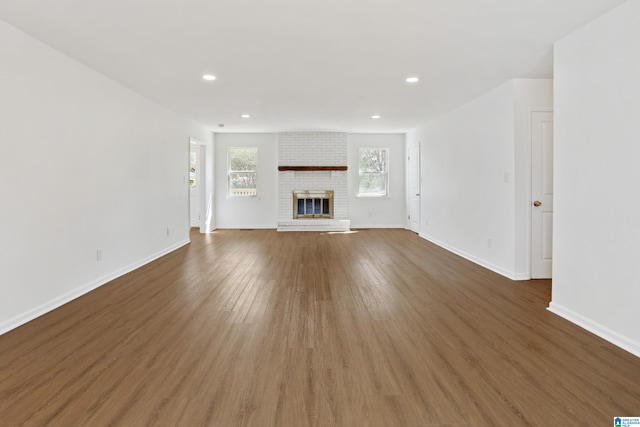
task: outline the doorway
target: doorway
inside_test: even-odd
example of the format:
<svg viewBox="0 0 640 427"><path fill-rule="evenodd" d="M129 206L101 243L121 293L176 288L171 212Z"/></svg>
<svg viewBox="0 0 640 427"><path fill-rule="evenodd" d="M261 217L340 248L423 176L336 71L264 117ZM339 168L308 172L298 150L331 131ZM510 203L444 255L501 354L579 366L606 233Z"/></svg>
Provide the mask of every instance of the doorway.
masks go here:
<svg viewBox="0 0 640 427"><path fill-rule="evenodd" d="M201 223L201 188L203 184L202 175L202 150L200 145L190 142L189 171L189 187L190 227L200 227Z"/></svg>
<svg viewBox="0 0 640 427"><path fill-rule="evenodd" d="M536 279L546 279L552 277L553 215L553 113L548 111L532 111L531 116L531 206L531 278Z"/></svg>
<svg viewBox="0 0 640 427"><path fill-rule="evenodd" d="M410 230L419 234L420 220L420 151L419 144L408 147L408 155L409 197L409 218Z"/></svg>

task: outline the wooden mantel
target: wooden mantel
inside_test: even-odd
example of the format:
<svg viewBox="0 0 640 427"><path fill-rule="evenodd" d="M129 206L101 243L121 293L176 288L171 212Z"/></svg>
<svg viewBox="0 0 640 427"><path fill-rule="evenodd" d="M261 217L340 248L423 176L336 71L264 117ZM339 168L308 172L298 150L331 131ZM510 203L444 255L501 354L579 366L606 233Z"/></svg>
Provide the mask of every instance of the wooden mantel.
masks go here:
<svg viewBox="0 0 640 427"><path fill-rule="evenodd" d="M278 171L347 171L347 166L278 166Z"/></svg>

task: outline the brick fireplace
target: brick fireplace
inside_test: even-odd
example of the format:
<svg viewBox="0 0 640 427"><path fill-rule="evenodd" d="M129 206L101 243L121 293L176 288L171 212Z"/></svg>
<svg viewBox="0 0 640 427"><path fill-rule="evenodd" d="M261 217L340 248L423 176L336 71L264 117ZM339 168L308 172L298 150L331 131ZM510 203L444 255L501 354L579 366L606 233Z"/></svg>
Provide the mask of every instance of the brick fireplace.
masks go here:
<svg viewBox="0 0 640 427"><path fill-rule="evenodd" d="M278 158L279 170L278 177L279 199L278 231L348 231L350 227L348 216L347 172L346 168L347 160L347 133L290 132L278 134ZM322 215L307 217L296 215L293 210L295 194L313 193L332 194L332 218ZM316 209L312 201L312 209Z"/></svg>

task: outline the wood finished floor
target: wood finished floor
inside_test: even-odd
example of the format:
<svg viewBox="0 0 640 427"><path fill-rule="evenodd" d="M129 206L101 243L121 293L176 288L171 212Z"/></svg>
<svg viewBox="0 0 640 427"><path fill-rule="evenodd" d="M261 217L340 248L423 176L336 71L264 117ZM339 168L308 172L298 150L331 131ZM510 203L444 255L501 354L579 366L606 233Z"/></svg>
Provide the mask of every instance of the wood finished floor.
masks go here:
<svg viewBox="0 0 640 427"><path fill-rule="evenodd" d="M549 281L512 282L447 252L405 230L361 230L352 234L278 233L273 230L223 230L207 235L192 234L191 244L0 337L0 425L55 426L481 426L611 426L614 416L640 416L640 360L547 311L551 285Z"/></svg>

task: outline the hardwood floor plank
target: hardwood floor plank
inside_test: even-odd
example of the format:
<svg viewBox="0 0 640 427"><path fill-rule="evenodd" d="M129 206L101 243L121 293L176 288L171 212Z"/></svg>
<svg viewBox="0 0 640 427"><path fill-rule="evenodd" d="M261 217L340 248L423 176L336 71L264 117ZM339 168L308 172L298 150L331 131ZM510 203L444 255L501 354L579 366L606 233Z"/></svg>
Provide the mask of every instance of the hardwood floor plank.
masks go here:
<svg viewBox="0 0 640 427"><path fill-rule="evenodd" d="M108 426L380 426L489 426L610 425L613 416L640 415L640 360L547 311L551 281L513 282L460 258L404 230L382 229L340 233L278 233L273 230L221 230L207 235L191 234L192 243L0 337L0 425L5 426Z"/></svg>

